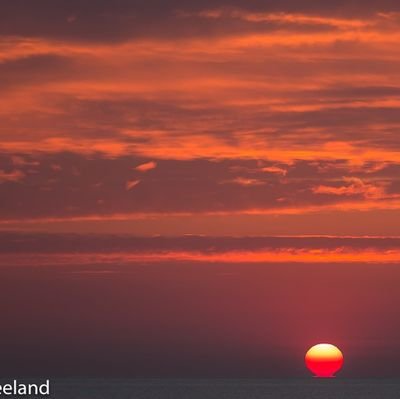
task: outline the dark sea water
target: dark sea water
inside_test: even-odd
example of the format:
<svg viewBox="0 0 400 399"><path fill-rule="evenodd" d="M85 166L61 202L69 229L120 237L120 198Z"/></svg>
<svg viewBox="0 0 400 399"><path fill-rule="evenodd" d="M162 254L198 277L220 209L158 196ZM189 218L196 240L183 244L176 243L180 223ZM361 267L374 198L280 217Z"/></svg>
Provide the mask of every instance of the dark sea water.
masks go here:
<svg viewBox="0 0 400 399"><path fill-rule="evenodd" d="M299 380L283 379L281 380L64 380L52 381L52 398L61 399L184 399L308 399L324 398L325 399L400 399L400 380L375 380L315 379Z"/></svg>

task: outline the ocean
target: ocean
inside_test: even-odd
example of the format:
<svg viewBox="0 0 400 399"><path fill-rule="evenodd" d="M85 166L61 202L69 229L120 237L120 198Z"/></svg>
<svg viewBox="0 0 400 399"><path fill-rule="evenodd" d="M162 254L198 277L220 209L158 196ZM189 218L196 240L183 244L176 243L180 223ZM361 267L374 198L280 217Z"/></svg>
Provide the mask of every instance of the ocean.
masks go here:
<svg viewBox="0 0 400 399"><path fill-rule="evenodd" d="M97 379L79 380L56 380L52 381L51 397L58 399L319 399L400 399L400 380L365 379L361 380L343 379L309 379L305 380L287 379L265 380L219 380L204 379L198 380L143 379L125 380L101 380Z"/></svg>

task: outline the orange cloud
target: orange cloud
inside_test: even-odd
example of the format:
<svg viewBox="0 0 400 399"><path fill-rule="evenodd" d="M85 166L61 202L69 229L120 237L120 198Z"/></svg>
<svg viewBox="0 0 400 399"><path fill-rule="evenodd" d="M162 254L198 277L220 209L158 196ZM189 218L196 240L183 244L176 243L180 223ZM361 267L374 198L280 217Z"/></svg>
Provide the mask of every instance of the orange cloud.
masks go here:
<svg viewBox="0 0 400 399"><path fill-rule="evenodd" d="M361 250L357 251L349 249L319 250L295 249L286 248L281 250L271 251L231 251L219 253L212 253L177 251L154 252L150 253L142 252L83 253L75 254L67 253L47 254L32 254L10 255L0 254L0 265L7 265L11 263L15 265L28 265L43 266L56 264L60 266L67 264L82 265L105 264L127 264L139 262L207 262L218 262L235 264L240 263L262 263L266 264L283 263L303 263L307 264L314 263L326 264L343 263L362 263L391 264L400 262L400 250Z"/></svg>
<svg viewBox="0 0 400 399"><path fill-rule="evenodd" d="M276 174L284 176L287 174L287 170L283 168L276 166L273 166L269 167L263 167L261 170L264 172L273 173L271 174Z"/></svg>
<svg viewBox="0 0 400 399"><path fill-rule="evenodd" d="M125 187L127 191L130 191L131 190L140 183L140 180L130 180L126 182Z"/></svg>
<svg viewBox="0 0 400 399"><path fill-rule="evenodd" d="M348 196L361 195L367 199L375 199L400 198L400 194L387 194L385 191L385 187L381 185L379 186L372 184L363 182L361 179L354 177L351 177L342 179L349 184L346 186L334 187L321 185L317 187L313 188L313 192L317 194L328 194L340 196Z"/></svg>
<svg viewBox="0 0 400 399"><path fill-rule="evenodd" d="M238 177L233 179L222 181L221 184L235 184L243 186L254 186L265 185L266 183L267 182L258 179Z"/></svg>
<svg viewBox="0 0 400 399"><path fill-rule="evenodd" d="M213 19L226 18L240 19L251 22L272 22L296 24L315 25L326 25L344 29L366 28L374 25L374 20L351 19L337 18L332 18L321 16L309 15L305 14L280 12L275 13L249 12L242 9L232 8L225 8L213 9L202 11L195 13L189 13L181 12L177 14L182 17L191 17L196 16L204 18L209 18ZM388 17L378 13L375 18Z"/></svg>
<svg viewBox="0 0 400 399"><path fill-rule="evenodd" d="M361 208L365 212L377 209L398 209L398 189L395 165L400 164L400 153L398 144L400 79L398 46L400 27L396 12L361 13L356 17L346 10L328 15L324 10L272 11L267 7L253 11L236 8L209 9L209 5L204 5L205 11L194 8L177 16L172 12L168 23L178 29L173 32L162 25L155 31L123 35L123 40L85 40L56 32L48 35L1 35L0 40L0 68L2 96L0 100L0 152L14 155L14 163L1 165L1 181L24 181L14 168L30 173L21 157L25 154L51 154L76 153L91 159L99 156L110 159L127 156L135 158L137 162L129 165L130 173L142 172L140 187L137 176L124 175L117 187L145 195L147 171L163 173L158 165L169 160L182 161L206 159L212 161L253 160L261 162L258 167L218 176L217 191L223 189L228 197L237 189L236 198L246 199L237 207L232 200L226 214L301 214ZM69 209L64 218L133 218L127 202L114 202L128 209L115 209L98 189L93 195L94 204L103 204L87 215L79 204L65 204L59 209ZM225 206L223 199L214 199L202 207L203 200L191 209L192 200L181 201L182 213L172 198L164 214L210 214ZM59 177L52 176L36 190L51 190ZM339 175L331 176L336 159L347 163ZM305 176L303 171L312 169L305 161L326 162ZM83 17L77 15L66 24L79 28ZM298 194L291 198L285 190L291 183ZM90 187L102 187L97 175L95 181L87 181ZM161 191L172 192L172 188L166 188L161 177L158 186ZM149 208L147 215L164 213L161 206L155 210ZM297 171L287 165L304 161ZM176 181L173 189L183 186L182 181ZM73 182L78 184L84 178L75 176ZM192 195L199 199L202 189ZM196 23L209 28L199 30ZM35 160L30 159L36 174ZM386 168L395 170L386 175ZM368 169L371 179L363 173ZM62 173L70 170L63 165Z"/></svg>
<svg viewBox="0 0 400 399"><path fill-rule="evenodd" d="M135 169L141 172L146 172L150 170L154 169L157 167L157 163L153 161L149 161L151 162L148 162L138 165Z"/></svg>
<svg viewBox="0 0 400 399"><path fill-rule="evenodd" d="M0 170L0 184L6 182L17 182L22 180L25 176L26 175L22 172L18 170L16 170L9 172L5 172L4 170Z"/></svg>

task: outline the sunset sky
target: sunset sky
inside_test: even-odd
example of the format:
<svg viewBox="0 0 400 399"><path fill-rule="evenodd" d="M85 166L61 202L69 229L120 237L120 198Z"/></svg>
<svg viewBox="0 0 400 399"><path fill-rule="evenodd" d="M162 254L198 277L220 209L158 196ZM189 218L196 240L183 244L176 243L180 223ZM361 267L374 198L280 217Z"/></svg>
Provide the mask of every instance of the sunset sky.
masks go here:
<svg viewBox="0 0 400 399"><path fill-rule="evenodd" d="M400 293L400 5L399 1L204 0L34 1L14 0L0 3L0 279L7 284L0 290L2 375L195 376L305 376L303 355L311 344L328 341L342 347L345 359L344 376L391 376L400 374L400 323L397 316Z"/></svg>

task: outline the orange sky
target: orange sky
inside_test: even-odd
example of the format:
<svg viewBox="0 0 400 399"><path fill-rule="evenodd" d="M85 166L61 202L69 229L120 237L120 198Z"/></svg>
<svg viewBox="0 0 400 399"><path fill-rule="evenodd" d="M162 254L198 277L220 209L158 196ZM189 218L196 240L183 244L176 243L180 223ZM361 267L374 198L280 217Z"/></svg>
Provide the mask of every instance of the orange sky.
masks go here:
<svg viewBox="0 0 400 399"><path fill-rule="evenodd" d="M14 6L4 6L0 36L0 65L2 97L0 101L0 190L5 193L0 216L6 227L31 228L31 219L46 223L46 229L58 229L51 221L67 223L70 231L80 231L82 218L96 230L91 220L120 220L120 230L125 232L124 222L137 218L176 218L179 225L182 214L195 219L197 214L223 214L227 224L239 214L291 214L281 223L287 223L286 234L296 233L294 217L310 214L310 224L319 213L319 224L312 233L324 234L332 214L346 219L348 212L362 211L365 217L378 219L383 211L388 225L400 206L400 157L398 136L400 93L398 40L400 36L400 13L391 5L332 8L287 2L278 7L257 2L252 6L239 2L201 5L178 2L152 12L144 7L109 10L100 5L89 13L77 5L59 9L48 7L48 18L35 11L14 17L13 23L6 22ZM132 234L148 234L149 229L131 224ZM189 222L179 233L197 233ZM211 224L200 232L207 234L217 228ZM40 202L40 206L29 206L27 198ZM389 226L387 235L400 234ZM343 226L343 235L352 228ZM239 224L233 234L241 234ZM155 227L152 234L163 233ZM260 232L254 224L254 235Z"/></svg>
<svg viewBox="0 0 400 399"><path fill-rule="evenodd" d="M142 1L15 0L0 3L0 275L6 286L0 293L0 308L5 328L0 344L3 362L0 374L27 375L49 370L59 375L72 375L78 358L83 376L134 371L135 376L181 375L243 376L302 375L304 350L319 341L335 341L351 360L347 375L372 375L365 357L372 356L382 375L389 376L398 366L398 305L400 214L400 5L393 1L228 0L152 0ZM40 345L50 348L44 355L36 352Z"/></svg>

